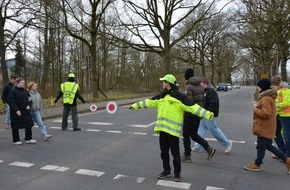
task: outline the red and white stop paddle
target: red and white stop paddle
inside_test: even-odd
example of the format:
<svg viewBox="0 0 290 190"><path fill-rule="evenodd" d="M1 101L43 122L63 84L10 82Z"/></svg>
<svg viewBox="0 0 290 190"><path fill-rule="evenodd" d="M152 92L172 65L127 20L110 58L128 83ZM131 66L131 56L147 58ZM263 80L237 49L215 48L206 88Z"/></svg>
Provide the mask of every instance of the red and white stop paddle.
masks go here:
<svg viewBox="0 0 290 190"><path fill-rule="evenodd" d="M90 107L90 110L93 112L97 110L97 106L94 104L93 103Z"/></svg>
<svg viewBox="0 0 290 190"><path fill-rule="evenodd" d="M111 101L107 103L106 110L108 113L113 114L117 111L117 106L116 102Z"/></svg>

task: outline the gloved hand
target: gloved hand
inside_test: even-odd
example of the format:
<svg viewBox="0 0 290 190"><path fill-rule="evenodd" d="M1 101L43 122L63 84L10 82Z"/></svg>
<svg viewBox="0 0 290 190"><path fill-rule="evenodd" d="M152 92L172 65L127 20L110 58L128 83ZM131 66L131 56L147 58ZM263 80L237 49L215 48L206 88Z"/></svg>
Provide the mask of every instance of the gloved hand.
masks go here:
<svg viewBox="0 0 290 190"><path fill-rule="evenodd" d="M54 101L55 105L57 103L57 99L55 99Z"/></svg>
<svg viewBox="0 0 290 190"><path fill-rule="evenodd" d="M86 102L84 99L80 101L83 101L81 102L85 104Z"/></svg>
<svg viewBox="0 0 290 190"><path fill-rule="evenodd" d="M135 109L131 106L130 105L129 109L133 110Z"/></svg>

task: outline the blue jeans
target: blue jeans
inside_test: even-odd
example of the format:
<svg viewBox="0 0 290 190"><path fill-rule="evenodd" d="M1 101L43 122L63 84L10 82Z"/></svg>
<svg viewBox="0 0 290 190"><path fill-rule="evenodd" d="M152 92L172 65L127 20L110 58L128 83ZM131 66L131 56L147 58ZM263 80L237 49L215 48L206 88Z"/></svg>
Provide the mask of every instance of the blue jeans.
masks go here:
<svg viewBox="0 0 290 190"><path fill-rule="evenodd" d="M284 142L282 137L283 144L285 141L285 147L286 151L281 150L282 152L287 153L287 156L290 157L290 117L279 117L282 127L284 139ZM281 131L280 132L281 134Z"/></svg>
<svg viewBox="0 0 290 190"><path fill-rule="evenodd" d="M5 124L10 124L11 123L10 114L10 108L8 104L6 104L6 113Z"/></svg>
<svg viewBox="0 0 290 190"><path fill-rule="evenodd" d="M200 125L198 131L198 135L203 138L205 138L206 132L209 131L218 141L222 146L227 147L230 143L228 139L225 135L217 125L216 121L216 117L215 117L211 120L201 119L200 121ZM197 143L195 143L195 149L201 150L203 149L201 145Z"/></svg>
<svg viewBox="0 0 290 190"><path fill-rule="evenodd" d="M30 111L33 119L37 124L43 137L45 137L47 134L47 132L43 124L40 112L39 110L32 110Z"/></svg>
<svg viewBox="0 0 290 190"><path fill-rule="evenodd" d="M284 163L286 163L287 158L285 154L279 149L272 145L272 139L269 139L261 137L257 137L257 147L256 145L257 153L257 159L255 160L255 164L261 166L259 165L263 164L263 159L265 155L266 150L268 150L278 157L279 159L283 160Z"/></svg>

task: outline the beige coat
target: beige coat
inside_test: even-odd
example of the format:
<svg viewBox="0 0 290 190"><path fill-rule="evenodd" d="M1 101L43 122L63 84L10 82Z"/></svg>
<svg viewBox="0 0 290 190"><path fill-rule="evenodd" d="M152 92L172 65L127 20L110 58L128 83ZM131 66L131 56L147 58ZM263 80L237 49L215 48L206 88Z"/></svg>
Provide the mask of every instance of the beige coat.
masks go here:
<svg viewBox="0 0 290 190"><path fill-rule="evenodd" d="M259 100L256 107L254 109L253 124L253 128L252 130L253 134L257 136L266 138L271 139L275 138L276 130L276 110L275 99L277 95L276 89L270 89L263 92L259 95Z"/></svg>

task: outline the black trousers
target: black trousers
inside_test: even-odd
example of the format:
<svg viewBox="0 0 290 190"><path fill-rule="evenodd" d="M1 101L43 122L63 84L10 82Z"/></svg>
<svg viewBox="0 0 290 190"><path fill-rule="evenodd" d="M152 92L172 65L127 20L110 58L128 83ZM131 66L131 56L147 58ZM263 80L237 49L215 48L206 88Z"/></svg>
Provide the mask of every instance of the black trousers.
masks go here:
<svg viewBox="0 0 290 190"><path fill-rule="evenodd" d="M181 162L180 155L179 142L179 138L171 135L167 133L160 131L159 141L161 153L161 158L163 162L163 165L164 171L169 172L171 171L170 163L169 150L169 148L173 157L174 174L180 174L181 170Z"/></svg>
<svg viewBox="0 0 290 190"><path fill-rule="evenodd" d="M19 133L19 129L17 128L13 128L12 126L12 132L13 142L21 141L20 140ZM28 141L26 140L31 140L32 138L32 127L29 127L24 129L25 131L25 140Z"/></svg>
<svg viewBox="0 0 290 190"><path fill-rule="evenodd" d="M198 128L199 128L200 118L196 117L186 117L184 118L183 129L183 133L182 131L183 139L184 151L184 155L188 156L191 155L191 139L199 144L206 150L207 150L209 146L208 142L197 134Z"/></svg>

